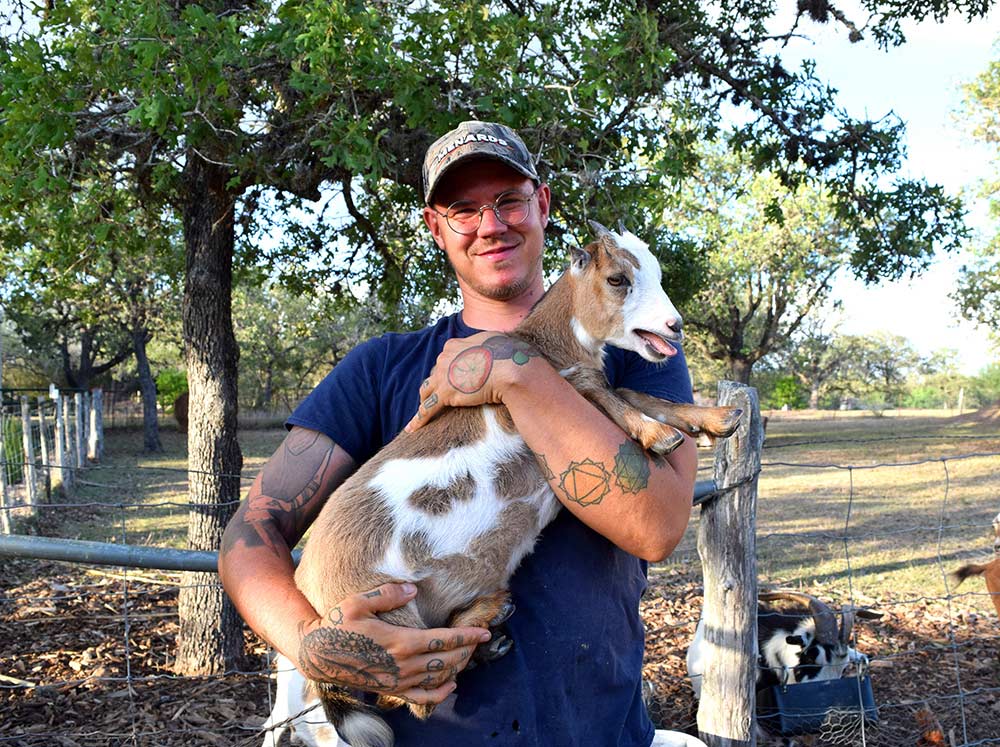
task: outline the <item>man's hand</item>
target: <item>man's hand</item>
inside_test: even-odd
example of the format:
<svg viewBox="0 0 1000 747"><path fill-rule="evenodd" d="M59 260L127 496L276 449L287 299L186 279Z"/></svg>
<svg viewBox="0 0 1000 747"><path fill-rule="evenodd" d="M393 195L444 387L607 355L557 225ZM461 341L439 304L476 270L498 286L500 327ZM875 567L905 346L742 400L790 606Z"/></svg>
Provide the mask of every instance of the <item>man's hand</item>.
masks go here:
<svg viewBox="0 0 1000 747"><path fill-rule="evenodd" d="M349 597L322 618L301 626L299 668L310 679L398 697L415 704L436 704L442 702L456 687L455 676L465 667L478 644L490 640L489 630L473 627L420 629L397 626L383 621L375 614L402 607L416 596L416 588L411 584L385 584L372 591Z"/></svg>
<svg viewBox="0 0 1000 747"><path fill-rule="evenodd" d="M420 387L421 403L416 414L404 429L412 432L433 419L447 407L460 406L476 406L484 404L502 404L504 388L517 378L518 369L540 355L534 346L498 332L481 332L467 338L453 338L446 343L429 376Z"/></svg>

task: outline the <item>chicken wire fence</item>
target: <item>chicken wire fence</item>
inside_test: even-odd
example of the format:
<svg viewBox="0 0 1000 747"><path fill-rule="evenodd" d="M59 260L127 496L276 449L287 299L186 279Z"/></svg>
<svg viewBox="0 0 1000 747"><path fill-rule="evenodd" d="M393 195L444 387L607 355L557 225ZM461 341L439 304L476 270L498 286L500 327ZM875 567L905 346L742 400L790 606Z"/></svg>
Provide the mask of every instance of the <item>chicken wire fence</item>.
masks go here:
<svg viewBox="0 0 1000 747"><path fill-rule="evenodd" d="M850 604L884 612L881 621L857 624L853 645L869 657L879 721L862 719L857 710L830 710L814 744L879 745L935 744L965 747L1000 743L1000 665L996 653L1000 629L987 594L975 578L957 590L948 575L960 561L981 556L991 523L971 508L967 465L975 465L977 492L1000 493L1000 437L982 438L986 448L915 459L858 464L780 459L780 450L799 443L764 444L757 534L759 576L767 585L793 585L837 605ZM211 677L183 677L172 672L179 589L193 582L176 572L72 564L24 557L6 560L0 614L4 632L0 664L0 745L267 745L260 727L273 706L274 686L270 650L247 631L245 660L240 666ZM659 727L696 733L697 705L684 669L684 656L699 617L702 583L691 540L685 540L670 561L650 568L650 587L641 605L648 636L643 694L653 721ZM97 486L105 498L68 497L59 490L1 510L8 515L30 511L37 531L96 523L119 549L160 541L159 525L183 526L191 504L184 500L127 500L135 467L119 468L110 462L75 469L77 485ZM844 477L842 488L815 497L806 517L789 520L768 510L770 484L794 491L831 471ZM877 508L902 499L916 479L931 497L905 521L879 525ZM926 570L923 593L892 593L871 580L905 566ZM182 490L188 471L182 467L142 467L157 491ZM873 488L872 474L886 475L891 489ZM217 577L202 573L194 584L218 587ZM932 450L949 437L924 437ZM240 479L245 489L254 476L249 469ZM808 442L822 450L837 440ZM871 447L903 438L871 439ZM816 572L791 572L796 562ZM57 468L35 459L38 471ZM975 437L965 436L960 445L975 444ZM937 470L933 481L924 471Z"/></svg>

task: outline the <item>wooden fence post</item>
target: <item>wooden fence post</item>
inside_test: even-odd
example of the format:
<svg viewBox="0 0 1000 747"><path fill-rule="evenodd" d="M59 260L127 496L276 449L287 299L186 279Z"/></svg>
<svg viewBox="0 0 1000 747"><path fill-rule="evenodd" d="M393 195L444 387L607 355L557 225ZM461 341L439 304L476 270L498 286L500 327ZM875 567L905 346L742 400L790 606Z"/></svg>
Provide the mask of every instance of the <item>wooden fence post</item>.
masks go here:
<svg viewBox="0 0 1000 747"><path fill-rule="evenodd" d="M74 414L75 426L74 430L75 442L75 467L82 468L86 466L86 443L85 430L86 426L84 398L82 392L76 392L74 396L75 410Z"/></svg>
<svg viewBox="0 0 1000 747"><path fill-rule="evenodd" d="M32 516L37 513L37 477L35 461L35 455L32 437L32 422L28 397L23 394L20 399L22 430L23 456L23 478L26 489L26 496Z"/></svg>
<svg viewBox="0 0 1000 747"><path fill-rule="evenodd" d="M71 457L67 418L68 410L67 398L60 392L56 391L54 397L55 407L56 429L55 439L59 472L60 485L64 495L68 497L72 494L73 486L73 476L71 468Z"/></svg>
<svg viewBox="0 0 1000 747"><path fill-rule="evenodd" d="M2 396L0 396L0 529L5 534L12 534L12 528L11 505L7 473L6 440L6 415L3 405Z"/></svg>
<svg viewBox="0 0 1000 747"><path fill-rule="evenodd" d="M88 459L95 462L100 462L103 457L104 447L103 420L103 393L101 388L97 388L91 391L91 400L89 412Z"/></svg>
<svg viewBox="0 0 1000 747"><path fill-rule="evenodd" d="M47 419L44 412L46 401L45 396L38 396L37 401L41 459L42 467L45 478L45 502L51 502L51 490L52 488L50 455L48 449L47 433L49 429Z"/></svg>
<svg viewBox="0 0 1000 747"><path fill-rule="evenodd" d="M702 614L707 653L697 720L701 739L710 747L752 747L757 744L754 725L757 621L756 615L757 595L755 530L757 483L763 434L758 397L755 389L733 382L724 381L719 384L718 405L740 407L743 411L740 426L733 436L718 443L715 455L714 480L722 494L702 506L697 544L704 575L704 602Z"/></svg>

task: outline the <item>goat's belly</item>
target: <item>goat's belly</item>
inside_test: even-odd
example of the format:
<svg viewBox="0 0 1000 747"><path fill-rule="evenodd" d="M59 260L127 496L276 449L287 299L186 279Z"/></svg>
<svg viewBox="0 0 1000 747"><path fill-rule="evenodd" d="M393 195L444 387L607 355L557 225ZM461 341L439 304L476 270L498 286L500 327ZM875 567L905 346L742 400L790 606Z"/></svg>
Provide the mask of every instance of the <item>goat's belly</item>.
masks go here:
<svg viewBox="0 0 1000 747"><path fill-rule="evenodd" d="M490 414L487 418L487 434L480 441L433 458L396 459L385 462L368 485L378 491L392 513L393 535L376 571L394 579L424 582L421 594L434 593L436 609L463 607L481 594L504 588L521 559L530 552L541 529L555 517L559 506L530 451L519 436L500 429Z"/></svg>

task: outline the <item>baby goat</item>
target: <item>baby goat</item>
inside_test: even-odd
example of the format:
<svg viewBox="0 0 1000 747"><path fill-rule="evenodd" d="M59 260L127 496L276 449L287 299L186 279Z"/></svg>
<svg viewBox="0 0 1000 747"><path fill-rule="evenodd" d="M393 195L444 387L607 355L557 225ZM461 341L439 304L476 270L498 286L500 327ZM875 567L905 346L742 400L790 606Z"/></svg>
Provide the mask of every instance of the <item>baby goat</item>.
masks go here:
<svg viewBox="0 0 1000 747"><path fill-rule="evenodd" d="M798 606L792 609L778 609L762 603L758 603L758 657L757 690L774 685L835 679L841 677L849 664L865 662L866 658L848 645L855 616L871 619L882 615L865 610L842 609L839 627L836 615L825 603L808 594L792 591L773 591L759 594L760 602L790 601ZM704 636L704 620L700 620L692 643L687 652L687 669L696 697L700 696L708 649Z"/></svg>
<svg viewBox="0 0 1000 747"><path fill-rule="evenodd" d="M316 610L329 610L346 597L391 581L415 583L419 594L404 607L379 615L388 622L411 627L487 626L510 609L508 579L561 507L533 454L516 431L508 411L502 406L452 408L414 433L403 432L363 466L329 498L316 521L295 577L299 587ZM659 263L643 242L630 233L614 234L595 224L599 239L573 252L571 265L509 337L515 345L544 356L579 391L640 444L656 454L668 453L684 440L680 431L728 436L735 430L740 412L731 408L706 408L670 403L628 390L610 391L603 374L603 348L607 344L634 351L650 362L660 362L677 353L673 345L682 339L680 316L662 289ZM327 715L341 736L354 747L386 747L394 741L388 725L346 690L326 684L316 684ZM434 706L409 706L416 716L427 718ZM382 697L379 705L400 705L399 699Z"/></svg>

